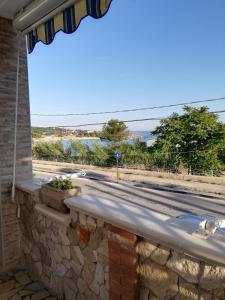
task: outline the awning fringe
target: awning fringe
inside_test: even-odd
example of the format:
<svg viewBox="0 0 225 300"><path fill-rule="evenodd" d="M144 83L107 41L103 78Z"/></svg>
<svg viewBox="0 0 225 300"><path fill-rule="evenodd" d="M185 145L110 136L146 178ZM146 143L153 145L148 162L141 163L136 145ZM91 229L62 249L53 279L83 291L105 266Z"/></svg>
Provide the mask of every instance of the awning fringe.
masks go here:
<svg viewBox="0 0 225 300"><path fill-rule="evenodd" d="M31 53L34 49L35 45L40 41L45 44L51 44L57 32L62 31L68 34L72 33L77 30L81 22L85 17L90 16L97 19L103 17L107 12L111 4L112 0L81 0L63 11L55 16L55 17L40 25L36 28L29 32L27 35L28 53Z"/></svg>

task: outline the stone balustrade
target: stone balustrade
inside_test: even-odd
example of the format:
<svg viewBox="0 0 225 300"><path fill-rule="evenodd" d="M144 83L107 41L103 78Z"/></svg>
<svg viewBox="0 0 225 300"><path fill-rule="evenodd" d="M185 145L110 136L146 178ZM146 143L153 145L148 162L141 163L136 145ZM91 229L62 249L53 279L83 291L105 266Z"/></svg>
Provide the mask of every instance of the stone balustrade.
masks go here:
<svg viewBox="0 0 225 300"><path fill-rule="evenodd" d="M224 245L224 237L220 237L210 240L199 240L191 235L189 231L193 230L192 226L184 223L182 228L182 221L163 216L158 216L147 210L132 204L122 202L110 203L103 199L99 199L92 195L84 195L66 200L66 204L70 209L70 215L61 214L39 202L39 187L32 185L29 192L29 184L18 184L17 196L22 205L20 223L21 233L21 246L23 254L23 262L33 276L35 280L41 280L48 289L60 299L72 300L79 299L88 299L116 300L121 299L160 300L214 300L225 299L225 268ZM155 224L155 228L148 227L151 221Z"/></svg>

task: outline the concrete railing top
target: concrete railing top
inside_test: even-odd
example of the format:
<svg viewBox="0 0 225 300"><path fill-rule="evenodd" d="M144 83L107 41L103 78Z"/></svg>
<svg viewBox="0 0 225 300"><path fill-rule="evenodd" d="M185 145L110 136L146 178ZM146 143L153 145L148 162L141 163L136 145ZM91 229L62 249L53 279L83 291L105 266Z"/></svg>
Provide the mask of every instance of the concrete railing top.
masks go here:
<svg viewBox="0 0 225 300"><path fill-rule="evenodd" d="M71 209L83 212L84 214L92 216L128 231L166 247L172 248L186 254L191 255L197 258L220 264L225 265L225 257L224 253L225 245L225 234L215 232L215 235L207 239L208 240L192 235L197 229L197 225L183 220L152 211L143 206L131 203L120 199L114 200L92 193L88 193L77 197L73 197L65 200L65 204ZM31 180L31 181L17 182L17 188L23 191L31 194L35 194L40 190L41 186L36 182ZM53 213L51 209L51 214Z"/></svg>
<svg viewBox="0 0 225 300"><path fill-rule="evenodd" d="M16 188L20 189L22 191L26 192L30 194L34 194L38 192L39 192L40 188L41 190L41 185L39 180L32 179L28 180L16 181Z"/></svg>
<svg viewBox="0 0 225 300"><path fill-rule="evenodd" d="M144 207L121 200L114 201L99 197L94 194L88 194L72 198L65 200L65 204L71 209L78 210L128 231L157 243L177 250L186 254L192 255L198 258L202 258L211 262L216 262L225 265L225 257L224 253L225 245L225 234L216 233L212 238L211 236L208 240L191 235L198 229L196 225L167 215L154 212Z"/></svg>

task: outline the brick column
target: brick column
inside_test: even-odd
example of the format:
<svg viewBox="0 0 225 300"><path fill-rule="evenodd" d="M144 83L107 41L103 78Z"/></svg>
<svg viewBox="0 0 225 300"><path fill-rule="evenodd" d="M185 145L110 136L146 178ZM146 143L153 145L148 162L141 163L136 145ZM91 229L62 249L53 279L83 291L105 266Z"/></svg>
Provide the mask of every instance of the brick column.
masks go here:
<svg viewBox="0 0 225 300"><path fill-rule="evenodd" d="M137 274L137 263L138 257L135 250L135 246L137 241L137 236L133 234L111 225L108 225L107 228L109 232L108 239L109 261L109 300L133 300L137 299L137 283L138 279Z"/></svg>
<svg viewBox="0 0 225 300"><path fill-rule="evenodd" d="M16 216L16 205L11 203L11 192L13 169L14 128L15 114L16 75L17 53L17 35L13 28L11 21L0 17L0 185L1 183L0 196L1 211L0 218L0 269L13 267L17 265L20 256L19 245L19 233L18 222ZM32 174L31 149L31 139L30 116L28 84L27 59L25 38L21 42L20 68L19 93L18 127L17 142L17 161L16 178L19 179L31 178Z"/></svg>

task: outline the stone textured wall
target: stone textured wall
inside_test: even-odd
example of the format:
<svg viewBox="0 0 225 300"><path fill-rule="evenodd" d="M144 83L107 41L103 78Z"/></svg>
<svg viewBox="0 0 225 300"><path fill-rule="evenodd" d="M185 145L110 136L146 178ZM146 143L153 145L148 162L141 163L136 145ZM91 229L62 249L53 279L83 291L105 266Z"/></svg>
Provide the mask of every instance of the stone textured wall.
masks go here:
<svg viewBox="0 0 225 300"><path fill-rule="evenodd" d="M175 250L161 246L136 235L75 210L70 210L70 218L67 223L61 223L57 221L36 209L35 205L39 200L38 194L32 195L19 191L17 195L22 204L21 228L22 234L22 241L21 245L24 255L24 263L32 275L34 280L40 280L54 294L60 299L71 300L92 300L96 299L107 300L217 300L225 300L225 267L214 264L180 253Z"/></svg>
<svg viewBox="0 0 225 300"><path fill-rule="evenodd" d="M20 256L18 251L19 247L19 229L16 217L16 206L11 203L11 191L13 168L14 129L15 111L16 79L17 47L17 37L10 21L0 17L0 182L1 186L0 190L1 210L0 219L0 237L1 241L0 254L0 269L14 267L18 262ZM20 60L21 62L19 82L19 97L17 154L17 171L16 173L17 179L31 178L32 174L31 159L31 140L30 117L27 64L27 59L25 45L25 39L21 40L21 51Z"/></svg>
<svg viewBox="0 0 225 300"><path fill-rule="evenodd" d="M69 226L58 222L45 216L34 209L35 201L34 197L27 194L20 193L20 199L23 199L21 223L22 239L21 245L24 256L24 262L34 280L41 280L50 291L61 299L72 300L87 299L94 300L100 299L104 300L108 299L108 248L107 231L103 222L75 211L71 211L71 223Z"/></svg>
<svg viewBox="0 0 225 300"><path fill-rule="evenodd" d="M140 276L140 300L156 300L160 299L187 300L225 300L225 267L213 265L195 258L179 253L172 249L167 249L143 239L136 245L136 250L139 255L139 265L137 270Z"/></svg>

